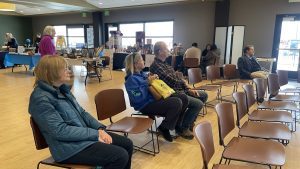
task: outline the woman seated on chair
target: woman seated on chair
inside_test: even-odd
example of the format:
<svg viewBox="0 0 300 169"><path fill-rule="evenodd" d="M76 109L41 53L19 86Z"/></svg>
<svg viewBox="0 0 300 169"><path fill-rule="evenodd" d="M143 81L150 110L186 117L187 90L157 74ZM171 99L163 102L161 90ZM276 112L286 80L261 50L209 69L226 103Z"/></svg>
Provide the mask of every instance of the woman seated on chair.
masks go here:
<svg viewBox="0 0 300 169"><path fill-rule="evenodd" d="M100 123L82 108L70 91L70 88L65 83L70 80L70 77L67 62L61 56L53 57L48 55L42 58L35 69L35 74L36 78L33 91L30 98L29 111L34 120L37 124L46 141L49 146L50 151L53 157L56 162L78 164L97 166L101 166L107 169L129 169L131 165L131 159L133 147L131 140L119 135L105 131L105 126Z"/></svg>
<svg viewBox="0 0 300 169"><path fill-rule="evenodd" d="M213 45L211 45L210 51L207 52L206 56L203 56L201 59L200 67L202 71L202 73L206 73L206 67L212 65L217 65L217 66L219 65L220 55L221 54L220 51L214 43Z"/></svg>
<svg viewBox="0 0 300 169"><path fill-rule="evenodd" d="M175 125L180 125L179 115L180 116L182 109L182 103L180 99L175 97L169 97L165 99L155 100L151 93L149 90L149 85L153 79L159 78L156 74L147 76L142 70L144 69L144 62L142 57L139 53L135 53L127 56L125 60L126 65L125 69L126 69L125 85L130 101L131 106L135 109L146 115L153 116L157 115L164 117L164 119L158 129L162 134L165 140L166 140L172 143L173 139L170 134L169 130L175 129Z"/></svg>

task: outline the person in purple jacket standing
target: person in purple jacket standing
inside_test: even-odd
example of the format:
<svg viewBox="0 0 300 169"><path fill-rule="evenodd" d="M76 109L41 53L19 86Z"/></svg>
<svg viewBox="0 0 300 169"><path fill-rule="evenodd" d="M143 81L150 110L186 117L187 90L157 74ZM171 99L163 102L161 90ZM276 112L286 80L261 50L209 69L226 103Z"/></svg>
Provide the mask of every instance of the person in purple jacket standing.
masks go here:
<svg viewBox="0 0 300 169"><path fill-rule="evenodd" d="M43 35L43 36L39 44L39 53L40 53L42 57L46 55L55 55L56 53L54 42L54 40L53 39L56 33L54 27L52 26L47 26L44 28Z"/></svg>

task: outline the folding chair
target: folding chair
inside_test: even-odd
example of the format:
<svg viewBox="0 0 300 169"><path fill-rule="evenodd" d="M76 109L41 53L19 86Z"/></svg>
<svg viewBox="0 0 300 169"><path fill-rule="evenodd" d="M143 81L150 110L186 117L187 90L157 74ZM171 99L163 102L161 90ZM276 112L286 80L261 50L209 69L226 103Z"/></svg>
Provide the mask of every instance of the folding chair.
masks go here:
<svg viewBox="0 0 300 169"><path fill-rule="evenodd" d="M119 132L123 133L126 137L130 134L137 134L142 133L146 131L150 128L151 132L151 140L139 147L134 145L134 148L139 151L154 155L158 153L156 150L152 127L153 119L146 117L125 117L115 122L112 121L112 117L126 110L126 104L124 95L124 91L121 89L109 89L98 92L95 97L95 101L97 112L98 120L104 120L109 118L111 123L106 129L106 130L115 132ZM152 142L152 146L153 150L149 150L143 147ZM157 140L157 145L158 143L158 137Z"/></svg>
<svg viewBox="0 0 300 169"><path fill-rule="evenodd" d="M198 68L199 66L199 59L197 58L184 58L183 64L184 68L184 75L187 75L187 69L192 68Z"/></svg>
<svg viewBox="0 0 300 169"><path fill-rule="evenodd" d="M298 92L298 95L287 95L279 94L280 90L279 76L276 74L273 73L268 75L268 87L269 95L270 93L269 99L279 101L285 101L296 102L300 102L300 96ZM294 93L296 92L295 90Z"/></svg>
<svg viewBox="0 0 300 169"><path fill-rule="evenodd" d="M240 123L241 120L248 112L246 97L246 94L243 92L235 92L234 94L233 92L233 97L236 102L236 113L237 115L236 124L239 129L239 136L246 137L258 138L269 139L277 140L286 145L288 144L291 138L291 132L287 126L283 124L279 123L264 122L250 121L246 121L242 126Z"/></svg>
<svg viewBox="0 0 300 169"><path fill-rule="evenodd" d="M50 157L49 157L45 159L40 161L37 165L37 169L39 169L40 165L40 164L52 166L69 169L96 169L96 167L94 166L83 165L71 164L67 164L59 163L55 162L51 155ZM32 130L35 143L35 145L37 150L41 150L49 147L45 140L37 125L34 121L32 117L30 117L30 122Z"/></svg>
<svg viewBox="0 0 300 169"><path fill-rule="evenodd" d="M206 67L206 74L207 80L211 81L211 85L219 85L220 87L220 98L222 103L223 99L224 101L234 102L230 99L231 100L224 99L223 98L230 96L230 98L232 94L228 95L224 95L224 96L221 95L223 86L228 87L233 87L233 91L232 93L236 91L237 89L237 82L233 81L226 80L218 81L216 81L221 79L220 71L220 67L213 65L211 65Z"/></svg>
<svg viewBox="0 0 300 169"><path fill-rule="evenodd" d="M200 146L202 155L203 165L203 169L208 169L208 164L215 152L213 137L212 128L210 123L206 121L204 121L200 123L196 125L196 126L194 129L194 134ZM244 166L231 165L219 164L214 164L212 168L215 169L241 169L239 168L248 169L252 169L252 167Z"/></svg>
<svg viewBox="0 0 300 169"><path fill-rule="evenodd" d="M237 89L240 83L244 84L248 84L252 83L252 80L250 79L239 79L239 73L238 73L236 65L232 64L224 64L223 67L223 75L224 79L233 81L237 82L237 86L236 90L237 92Z"/></svg>
<svg viewBox="0 0 300 169"><path fill-rule="evenodd" d="M270 168L273 166L281 168L285 163L285 151L284 147L281 143L271 140L255 139L251 138L237 137L232 138L226 146L224 140L227 135L235 128L233 112L232 103L220 103L216 105L216 110L218 118L219 133L220 145L224 145L224 150L220 162L221 165L223 159L225 159L225 163L229 164L231 160L240 161L259 164L266 165Z"/></svg>
<svg viewBox="0 0 300 169"><path fill-rule="evenodd" d="M284 86L288 84L288 71L284 70L277 70L278 79L280 87ZM295 87L291 88L288 88L280 89L280 93L286 93L284 94L289 93L300 94L300 89Z"/></svg>
<svg viewBox="0 0 300 169"><path fill-rule="evenodd" d="M220 99L220 88L222 88L218 85L204 85L200 86L195 84L202 82L202 72L200 68L191 68L189 69L188 70L188 82L193 85L193 86L195 90L212 91L216 91L216 99L209 101L205 103L205 114L203 111L203 115L205 115L207 112L207 106L211 106L214 107L215 105L211 103L217 100L218 102Z"/></svg>
<svg viewBox="0 0 300 169"><path fill-rule="evenodd" d="M108 56L103 56L104 60L103 59L102 64L98 65L98 66L102 73L104 69L105 70L109 70L110 75L110 79L108 80L112 80L112 74L111 69L110 65L111 67L110 62L110 57Z"/></svg>
<svg viewBox="0 0 300 169"><path fill-rule="evenodd" d="M299 109L296 104L297 103L292 102L282 101L275 101L267 100L269 101L264 101L263 97L265 94L266 90L266 86L265 79L259 78L252 79L256 85L256 90L257 94L256 95L257 99L256 99L259 104L258 107L258 109L262 109L279 110L283 110L290 111L292 115L294 113L295 128L294 128L296 131L296 112L300 110Z"/></svg>
<svg viewBox="0 0 300 169"><path fill-rule="evenodd" d="M250 113L249 114L250 107L254 105L256 102L255 96L254 93L253 85L247 84L242 86L246 94L247 103L248 113L248 119L252 121L259 121L274 122L278 122L288 124L292 124L293 122L294 121L291 113L287 111L277 110L276 111L272 110L257 110L259 109L254 110ZM292 130L293 132L293 128L292 126Z"/></svg>

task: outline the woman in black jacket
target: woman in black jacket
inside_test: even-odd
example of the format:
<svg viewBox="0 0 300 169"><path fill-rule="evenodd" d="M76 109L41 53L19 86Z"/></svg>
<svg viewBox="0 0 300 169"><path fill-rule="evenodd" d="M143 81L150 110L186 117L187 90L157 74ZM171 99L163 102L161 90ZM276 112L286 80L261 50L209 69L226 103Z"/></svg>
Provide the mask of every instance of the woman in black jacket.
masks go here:
<svg viewBox="0 0 300 169"><path fill-rule="evenodd" d="M18 44L16 39L15 39L11 33L6 33L5 38L7 42L6 45L9 51L9 48L13 48L17 49L18 48Z"/></svg>

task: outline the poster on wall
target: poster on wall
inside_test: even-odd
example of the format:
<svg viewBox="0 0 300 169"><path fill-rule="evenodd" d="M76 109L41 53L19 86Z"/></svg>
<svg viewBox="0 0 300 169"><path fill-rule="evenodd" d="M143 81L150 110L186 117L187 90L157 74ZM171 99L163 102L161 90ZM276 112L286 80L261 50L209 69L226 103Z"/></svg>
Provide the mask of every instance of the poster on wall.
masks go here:
<svg viewBox="0 0 300 169"><path fill-rule="evenodd" d="M87 27L87 42L88 48L94 48L94 38L93 27L89 27L88 29Z"/></svg>

